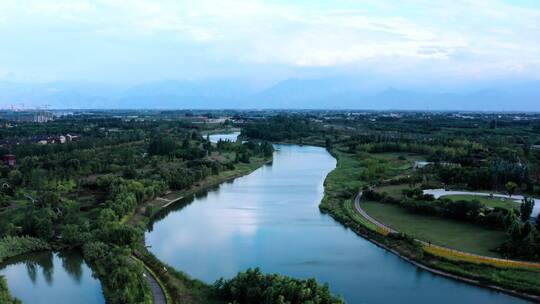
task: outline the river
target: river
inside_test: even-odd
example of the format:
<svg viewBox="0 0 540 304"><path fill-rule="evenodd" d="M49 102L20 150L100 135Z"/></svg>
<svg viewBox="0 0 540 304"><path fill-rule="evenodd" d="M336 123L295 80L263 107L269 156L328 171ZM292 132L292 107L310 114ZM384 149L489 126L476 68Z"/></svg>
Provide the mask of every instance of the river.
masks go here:
<svg viewBox="0 0 540 304"><path fill-rule="evenodd" d="M67 252L55 253L48 251L21 255L14 258L9 259L0 265L0 275L5 276L11 294L26 304L66 304L70 303L87 304L101 304L105 302L99 280L93 277L91 269L87 266L80 253L74 252Z"/></svg>
<svg viewBox="0 0 540 304"><path fill-rule="evenodd" d="M324 148L293 145L277 145L273 163L259 169L248 175L182 201L172 207L169 213L158 219L146 233L146 242L157 257L194 277L210 283L221 277L229 278L249 267L259 267L265 272L275 272L302 278L316 277L319 282L327 282L335 294L343 295L348 303L486 303L526 303L522 299L452 280L423 271L351 232L329 216L320 213L318 207L324 192L323 183L326 175L335 168L336 161ZM219 135L213 135L210 140L219 140Z"/></svg>

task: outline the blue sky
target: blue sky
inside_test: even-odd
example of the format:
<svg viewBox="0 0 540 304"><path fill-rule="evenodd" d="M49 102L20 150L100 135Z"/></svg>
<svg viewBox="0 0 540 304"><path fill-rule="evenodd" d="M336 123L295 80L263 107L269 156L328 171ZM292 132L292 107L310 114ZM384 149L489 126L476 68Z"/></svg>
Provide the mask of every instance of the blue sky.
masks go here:
<svg viewBox="0 0 540 304"><path fill-rule="evenodd" d="M346 76L370 79L383 85L461 87L467 84L540 79L540 1L464 0L443 1L423 0L312 1L258 0L200 0L196 1L116 0L0 0L0 80L27 82L36 81L93 81L130 84L173 79L184 80L237 79L261 88L287 78L312 78Z"/></svg>

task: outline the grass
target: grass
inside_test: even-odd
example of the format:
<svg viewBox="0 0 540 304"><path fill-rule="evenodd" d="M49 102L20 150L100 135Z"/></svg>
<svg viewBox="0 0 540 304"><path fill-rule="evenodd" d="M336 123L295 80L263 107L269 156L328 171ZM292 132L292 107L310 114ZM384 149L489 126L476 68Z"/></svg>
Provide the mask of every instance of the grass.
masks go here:
<svg viewBox="0 0 540 304"><path fill-rule="evenodd" d="M349 200L345 201L344 206L347 212L348 216L352 218L355 222L357 222L361 224L367 228L375 232L379 233L383 235L387 235L389 232L380 227L379 227L371 222L367 219L365 218L356 211L353 200Z"/></svg>
<svg viewBox="0 0 540 304"><path fill-rule="evenodd" d="M505 268L487 266L482 264L468 263L441 259L437 257L432 260L428 257L424 263L429 266L451 273L461 276L470 278L490 284L502 285L506 288L526 292L532 294L540 294L540 272L536 270L525 269Z"/></svg>
<svg viewBox="0 0 540 304"><path fill-rule="evenodd" d="M159 279L159 283L164 289L169 300L173 303L177 303L190 304L194 303L215 304L224 304L224 302L217 298L213 292L212 286L193 278L182 272L177 270L171 266L162 262L144 248L140 248L139 250L134 251L135 256L141 261L143 262L147 269L151 270L155 277Z"/></svg>
<svg viewBox="0 0 540 304"><path fill-rule="evenodd" d="M398 206L376 202L364 201L362 204L363 209L374 218L398 231L403 232L422 240L431 242L434 244L476 254L494 257L501 257L498 253L491 251L503 243L507 237L503 231L492 230L477 225L436 217L414 214Z"/></svg>
<svg viewBox="0 0 540 304"><path fill-rule="evenodd" d="M494 265L454 256L449 257L447 253L428 252L417 248L406 242L374 231L374 226L354 211L353 199L354 195L362 186L369 185L387 178L395 178L391 174L397 172L384 170L380 171L365 167L371 165L379 168L380 161L364 161L365 158L373 159L377 157L372 154L351 154L342 152L337 148L333 148L332 153L338 160L336 168L327 177L325 181L325 195L320 206L321 211L328 213L335 219L362 236L376 241L396 251L405 256L429 267L457 275L477 280L485 284L494 285L522 292L540 295L540 271L530 268L526 269ZM493 245L486 245L481 243L484 236L485 230L479 227L471 226L464 227L462 223L447 223L438 218L424 219L415 218L407 223L408 229L415 229L419 233L432 234L441 237L450 236L451 240L443 241L441 245L456 243L468 245L470 251L496 256L490 249L498 245L492 237L487 237ZM427 219L435 222L436 231L441 229L443 224L449 225L443 232L442 236L430 231L434 227L422 226ZM401 195L402 186L390 186L387 190L395 195ZM398 213L394 213L397 217L397 223L406 221ZM365 174L366 170L378 173L376 175ZM416 220L419 220L420 227L416 227ZM381 211L381 206L375 206L377 210ZM499 237L504 237L504 233L500 232ZM470 250L470 246L480 250ZM383 207L400 207L384 205ZM456 226L458 230L449 229ZM478 228L481 233L477 236ZM378 218L371 213L373 217Z"/></svg>
<svg viewBox="0 0 540 304"><path fill-rule="evenodd" d="M477 200L486 206L493 208L498 207L508 209L519 209L520 203L517 202L511 199L504 198L490 197L474 195L448 195L442 197L450 199L454 201L463 200Z"/></svg>
<svg viewBox="0 0 540 304"><path fill-rule="evenodd" d="M406 184L400 184L396 185L389 185L378 187L377 187L376 191L381 193L385 192L391 197L398 199L402 197L402 190L409 189L410 187Z"/></svg>

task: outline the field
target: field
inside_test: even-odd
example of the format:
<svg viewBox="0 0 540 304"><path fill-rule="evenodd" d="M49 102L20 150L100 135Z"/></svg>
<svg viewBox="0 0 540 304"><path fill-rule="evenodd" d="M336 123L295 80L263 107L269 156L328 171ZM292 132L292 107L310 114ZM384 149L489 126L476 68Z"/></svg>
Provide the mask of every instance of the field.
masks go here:
<svg viewBox="0 0 540 304"><path fill-rule="evenodd" d="M488 229L472 224L435 217L413 214L404 209L394 205L366 201L362 202L362 206L365 211L379 221L397 230L411 235L419 239L426 241L430 241L435 244L467 252L494 257L500 257L497 253L492 251L506 240L506 234L502 231L497 231Z"/></svg>
<svg viewBox="0 0 540 304"><path fill-rule="evenodd" d="M502 198L495 198L497 197L492 198L483 196L469 195L447 195L442 198L447 198L454 201L461 200L478 200L483 204L488 207L494 208L495 207L499 207L507 209L519 209L519 203L510 199Z"/></svg>

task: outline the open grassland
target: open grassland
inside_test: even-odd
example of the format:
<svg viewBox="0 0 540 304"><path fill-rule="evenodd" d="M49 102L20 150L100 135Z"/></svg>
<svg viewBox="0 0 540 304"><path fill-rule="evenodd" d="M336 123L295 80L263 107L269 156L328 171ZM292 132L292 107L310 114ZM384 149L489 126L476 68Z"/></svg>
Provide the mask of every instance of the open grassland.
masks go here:
<svg viewBox="0 0 540 304"><path fill-rule="evenodd" d="M364 201L361 207L371 216L382 223L398 231L406 233L418 239L430 242L434 244L476 254L494 257L500 257L500 255L492 250L501 245L507 238L506 234L502 231L487 229L477 225L436 217L414 214L398 206L376 202Z"/></svg>

